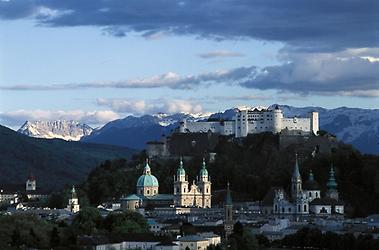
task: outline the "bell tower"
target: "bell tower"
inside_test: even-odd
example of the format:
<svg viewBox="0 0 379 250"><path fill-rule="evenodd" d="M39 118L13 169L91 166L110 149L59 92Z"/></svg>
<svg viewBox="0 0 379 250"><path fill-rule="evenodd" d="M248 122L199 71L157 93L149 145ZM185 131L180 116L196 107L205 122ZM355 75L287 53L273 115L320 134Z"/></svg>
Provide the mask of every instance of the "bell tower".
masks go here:
<svg viewBox="0 0 379 250"><path fill-rule="evenodd" d="M211 206L211 183L209 179L208 172L206 168L206 165L204 157L203 160L202 166L200 172L199 181L197 186L198 186L202 195L202 202L201 207L206 208L210 208Z"/></svg>
<svg viewBox="0 0 379 250"><path fill-rule="evenodd" d="M174 176L174 205L177 206L185 206L185 197L188 192L189 192L188 187L188 178L187 178L185 170L183 166L183 161L181 157L180 161L179 166L177 170L176 176Z"/></svg>
<svg viewBox="0 0 379 250"><path fill-rule="evenodd" d="M225 202L224 207L224 227L226 239L232 234L233 230L234 223L233 220L233 207L231 195L230 190L229 183L228 181L227 188L227 193Z"/></svg>

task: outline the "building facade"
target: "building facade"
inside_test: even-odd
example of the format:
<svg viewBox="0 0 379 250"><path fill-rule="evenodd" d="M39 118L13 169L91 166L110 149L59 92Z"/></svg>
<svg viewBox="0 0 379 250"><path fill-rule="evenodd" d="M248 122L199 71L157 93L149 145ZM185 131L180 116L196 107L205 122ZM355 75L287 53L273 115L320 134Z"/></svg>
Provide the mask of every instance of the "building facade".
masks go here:
<svg viewBox="0 0 379 250"><path fill-rule="evenodd" d="M233 135L236 137L245 137L250 134L265 132L279 133L284 130L291 131L298 131L303 134L312 134L317 135L319 128L319 121L318 112L312 112L308 113L307 117L301 118L296 117L290 118L285 118L281 109L277 106L273 109L260 109L256 108L244 109L239 109L233 121L216 121L192 122L182 121L179 128L179 133L195 133L202 132L204 133L209 131L223 135Z"/></svg>
<svg viewBox="0 0 379 250"><path fill-rule="evenodd" d="M288 196L283 188L276 188L274 191L274 196L272 204L272 209L268 209L267 203L264 208L265 210L277 215L307 215L311 214L320 215L337 214L344 215L344 207L343 202L339 200L337 188L337 184L335 180L335 174L333 166L331 167L329 179L327 185L328 190L325 195L325 197L321 197L321 191L319 185L315 180L312 171L310 171L308 180L304 184L304 185L300 174L298 160L296 155L295 166L291 181L291 194Z"/></svg>
<svg viewBox="0 0 379 250"><path fill-rule="evenodd" d="M76 193L75 187L73 185L71 192L71 196L68 201L68 204L66 210L67 210L73 213L76 213L80 211L80 207L77 194Z"/></svg>
<svg viewBox="0 0 379 250"><path fill-rule="evenodd" d="M183 166L183 162L181 159L177 173L174 177L174 205L181 207L192 207L211 208L211 183L206 166L204 158L197 181L196 183L194 179L192 183L189 187L188 177Z"/></svg>

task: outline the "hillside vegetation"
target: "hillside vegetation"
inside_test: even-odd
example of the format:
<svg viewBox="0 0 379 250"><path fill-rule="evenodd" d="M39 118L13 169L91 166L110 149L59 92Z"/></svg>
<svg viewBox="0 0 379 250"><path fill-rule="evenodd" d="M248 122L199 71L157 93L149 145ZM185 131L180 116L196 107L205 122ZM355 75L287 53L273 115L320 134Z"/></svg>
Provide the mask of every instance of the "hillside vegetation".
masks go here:
<svg viewBox="0 0 379 250"><path fill-rule="evenodd" d="M1 172L0 179L0 187L5 189L14 188L23 188L25 181L31 171L37 179L37 188L41 190L58 190L63 188L67 184L79 183L85 180L91 170L107 159L122 158L128 158L137 151L131 149L113 146L93 144L78 142L65 141L57 139L42 139L32 138L18 133L0 125L0 168Z"/></svg>
<svg viewBox="0 0 379 250"><path fill-rule="evenodd" d="M379 213L379 157L371 155L363 155L349 146L342 144L330 154L319 155L311 158L311 152L304 151L304 148L298 148L294 145L283 149L278 149L278 137L267 132L246 137L240 141L224 140L219 143L216 149L217 155L215 162L207 164L212 183L212 190L224 189L228 180L230 182L234 200L262 200L267 191L274 186L281 186L288 190L295 161L295 151L299 156L300 169L304 182L308 177L309 169L313 171L315 178L320 184L323 194L325 190L331 163L334 165L341 199L346 202L346 211L349 216L364 216L371 213ZM96 204L113 198L117 198L124 194L134 193L137 179L142 173L145 159L145 155L142 153L131 160L107 161L93 171L86 182L81 186L82 190L88 196L90 203ZM178 159L160 160L151 160L152 174L158 178L160 186L160 193L173 193L173 176L176 172L178 164ZM202 160L202 156L184 160L184 166L190 182L194 180L200 169ZM217 205L217 199L213 204Z"/></svg>

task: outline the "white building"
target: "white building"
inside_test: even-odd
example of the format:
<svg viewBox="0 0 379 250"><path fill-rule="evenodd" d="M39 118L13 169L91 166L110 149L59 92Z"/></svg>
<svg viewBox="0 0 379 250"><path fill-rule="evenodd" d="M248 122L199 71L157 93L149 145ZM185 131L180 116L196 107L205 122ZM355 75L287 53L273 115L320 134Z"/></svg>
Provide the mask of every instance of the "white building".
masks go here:
<svg viewBox="0 0 379 250"><path fill-rule="evenodd" d="M321 197L321 193L319 185L315 180L312 171L310 171L308 180L303 184L299 169L298 159L296 155L296 161L291 183L291 194L289 197L282 188L275 189L272 205L270 204L264 204L263 210L264 210L268 213L279 215L307 215L311 214L318 215L326 215L335 214L344 215L344 207L343 202L338 199L337 184L335 178L335 173L332 165L329 175L329 179L327 183L327 187L328 189L325 197Z"/></svg>
<svg viewBox="0 0 379 250"><path fill-rule="evenodd" d="M68 204L66 210L71 211L69 212L75 213L79 212L80 208L79 201L78 203L78 199L75 188L73 185L71 192L71 197L69 199Z"/></svg>
<svg viewBox="0 0 379 250"><path fill-rule="evenodd" d="M209 179L208 172L206 168L205 160L203 158L203 163L199 173L200 175L197 182L193 181L192 185L189 186L188 177L184 169L182 160L180 160L180 164L175 177L174 175L174 205L180 207L192 207L211 208L211 183Z"/></svg>
<svg viewBox="0 0 379 250"><path fill-rule="evenodd" d="M245 137L250 134L265 132L278 133L284 130L293 131L298 131L303 134L312 134L317 135L319 128L319 123L318 112L311 112L304 118L292 117L294 118L287 118L283 117L283 113L277 105L275 109L261 109L255 108L243 109L239 109L233 121L216 121L194 122L188 122L184 120L180 125L179 130L180 133L187 133L206 132L210 131L214 133L218 133L222 135L235 135L235 137Z"/></svg>

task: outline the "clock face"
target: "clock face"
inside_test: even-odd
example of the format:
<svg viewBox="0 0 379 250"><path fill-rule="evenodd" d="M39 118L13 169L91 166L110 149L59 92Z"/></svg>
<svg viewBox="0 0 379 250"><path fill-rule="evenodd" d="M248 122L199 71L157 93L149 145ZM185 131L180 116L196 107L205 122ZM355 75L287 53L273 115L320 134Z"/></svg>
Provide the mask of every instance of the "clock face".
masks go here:
<svg viewBox="0 0 379 250"><path fill-rule="evenodd" d="M231 225L225 225L225 229L227 230L231 230L232 229Z"/></svg>

